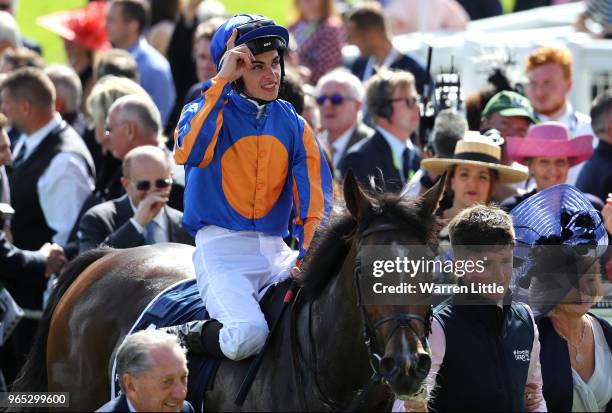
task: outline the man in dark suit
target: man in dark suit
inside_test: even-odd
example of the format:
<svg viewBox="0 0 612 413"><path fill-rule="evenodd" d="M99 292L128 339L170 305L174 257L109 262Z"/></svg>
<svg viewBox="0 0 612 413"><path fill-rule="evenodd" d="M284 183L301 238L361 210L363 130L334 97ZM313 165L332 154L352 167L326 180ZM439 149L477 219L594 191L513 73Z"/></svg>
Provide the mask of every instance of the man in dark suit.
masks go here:
<svg viewBox="0 0 612 413"><path fill-rule="evenodd" d="M116 360L116 368L122 395L110 401L98 409L97 412L194 412L193 406L185 400L187 393L187 380L188 374L186 354L186 349L181 347L176 337L158 330L143 330L127 337L118 350Z"/></svg>
<svg viewBox="0 0 612 413"><path fill-rule="evenodd" d="M69 235L84 201L94 188L93 177L95 170L91 156L80 136L67 124L55 110L55 89L50 79L40 68L21 68L10 73L1 83L1 111L9 118L10 124L23 133L14 151L13 168L9 175L11 203L16 212L11 222L12 241L19 249L36 250L48 242L54 242L65 248ZM46 279L39 279L25 285L17 280L7 280L6 287L23 309L42 311L42 297L46 284ZM38 322L33 319L25 319L20 323L10 339L20 342L14 346L21 352L14 359L21 359L29 350Z"/></svg>
<svg viewBox="0 0 612 413"><path fill-rule="evenodd" d="M419 98L415 88L414 77L408 72L382 72L373 76L366 86L366 101L369 113L372 117L376 125L376 132L372 138L363 140L350 148L344 160L340 166L342 177L350 168L361 183L369 187L370 177L374 177L376 185L389 191L399 192L415 172L419 169L420 157L410 138L419 125L420 117Z"/></svg>
<svg viewBox="0 0 612 413"><path fill-rule="evenodd" d="M316 98L319 108L321 127L323 131L322 138L330 149L336 179L340 179L338 169L350 147L365 138L369 138L374 134L373 130L362 122L361 110L363 105L365 92L361 81L346 69L340 68L328 73L320 78L316 87Z"/></svg>
<svg viewBox="0 0 612 413"><path fill-rule="evenodd" d="M360 3L351 8L347 18L347 31L349 43L356 45L360 51L360 57L353 62L350 69L361 81L365 82L379 69L388 69L408 71L413 74L416 80L416 88L419 94L424 94L424 85L430 83L430 90L433 90L433 82L427 73L424 65L417 57L398 51L393 45L388 21L384 14L382 7L378 2L369 1Z"/></svg>
<svg viewBox="0 0 612 413"><path fill-rule="evenodd" d="M126 195L111 201L107 201L92 208L84 214L80 221L78 235L80 253L95 248L102 244L117 248L126 248L162 242L176 242L194 245L194 240L182 227L182 213L166 205L171 191L172 174L169 162L163 150L155 146L140 146L128 152L123 161L123 174L121 182L126 191Z"/></svg>
<svg viewBox="0 0 612 413"><path fill-rule="evenodd" d="M59 271L66 261L62 248L57 244L45 243L39 250L35 251L23 250L16 247L7 240L3 231L0 231L0 281L10 277L15 277L19 278L25 283L28 278L35 277L42 278L51 274Z"/></svg>
<svg viewBox="0 0 612 413"><path fill-rule="evenodd" d="M122 162L129 151L134 148L147 145L158 146L164 150L169 161L173 155L165 146L162 135L161 117L158 110L150 97L143 95L129 94L115 100L109 109L106 120L105 147L111 152L113 157ZM122 174L120 168L113 172L115 166L111 164L107 183L90 195L85 202L80 212L79 219L73 228L69 239L72 244L78 244L77 234L82 216L93 207L103 202L109 201L125 193L121 180ZM168 205L180 211L183 209L184 180L183 168L173 164L173 177Z"/></svg>
<svg viewBox="0 0 612 413"><path fill-rule="evenodd" d="M599 143L592 156L584 165L577 180L576 187L585 193L590 193L598 197L604 201L609 198L609 195L612 191L612 89L608 89L599 94L593 102L590 113L593 130L599 139Z"/></svg>

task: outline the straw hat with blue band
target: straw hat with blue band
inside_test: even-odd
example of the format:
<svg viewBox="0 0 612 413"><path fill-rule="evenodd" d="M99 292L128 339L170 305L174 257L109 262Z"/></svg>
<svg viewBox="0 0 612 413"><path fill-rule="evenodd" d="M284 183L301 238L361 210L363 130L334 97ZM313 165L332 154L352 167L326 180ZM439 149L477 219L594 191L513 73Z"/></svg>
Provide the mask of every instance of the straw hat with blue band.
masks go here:
<svg viewBox="0 0 612 413"><path fill-rule="evenodd" d="M451 166L462 164L480 166L492 169L498 172L499 180L502 183L522 182L528 178L528 170L525 168L512 167L501 164L501 146L503 143L503 138L483 135L476 131L467 131L462 139L457 142L453 158L428 158L421 161L421 168L437 174L441 174L448 170Z"/></svg>

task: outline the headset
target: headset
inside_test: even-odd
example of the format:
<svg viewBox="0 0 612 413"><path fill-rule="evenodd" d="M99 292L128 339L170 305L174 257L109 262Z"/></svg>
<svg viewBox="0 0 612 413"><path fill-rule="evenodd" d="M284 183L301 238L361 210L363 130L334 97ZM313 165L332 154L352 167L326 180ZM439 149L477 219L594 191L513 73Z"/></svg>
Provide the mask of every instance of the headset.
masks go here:
<svg viewBox="0 0 612 413"><path fill-rule="evenodd" d="M378 86L376 95L378 99L374 109L374 113L378 116L387 119L389 122L393 114L393 108L391 99L385 96L385 92L388 87L390 83L391 77L391 72L387 70L379 69L378 68L377 73L380 77L380 81Z"/></svg>

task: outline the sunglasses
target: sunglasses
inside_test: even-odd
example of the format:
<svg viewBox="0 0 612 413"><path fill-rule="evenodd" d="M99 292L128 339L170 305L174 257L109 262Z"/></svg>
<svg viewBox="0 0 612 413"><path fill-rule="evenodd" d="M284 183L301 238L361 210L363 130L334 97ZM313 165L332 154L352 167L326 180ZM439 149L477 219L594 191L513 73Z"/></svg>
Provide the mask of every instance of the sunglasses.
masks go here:
<svg viewBox="0 0 612 413"><path fill-rule="evenodd" d="M172 183L172 179L170 178L166 178L168 179L160 179L153 181L154 186L158 189L163 189L169 187ZM147 181L139 181L135 183L135 185L136 189L140 191L148 191L151 187L151 183L153 182Z"/></svg>
<svg viewBox="0 0 612 413"><path fill-rule="evenodd" d="M333 95L322 95L317 97L316 100L317 104L321 106L325 104L325 101L329 99L331 104L334 105L338 105L342 104L345 100L353 101L356 99L355 98L339 95L341 94L335 94Z"/></svg>
<svg viewBox="0 0 612 413"><path fill-rule="evenodd" d="M391 102L402 101L406 102L407 107L411 108L417 104L421 103L421 98L419 97L408 97L404 98L400 98L390 99Z"/></svg>

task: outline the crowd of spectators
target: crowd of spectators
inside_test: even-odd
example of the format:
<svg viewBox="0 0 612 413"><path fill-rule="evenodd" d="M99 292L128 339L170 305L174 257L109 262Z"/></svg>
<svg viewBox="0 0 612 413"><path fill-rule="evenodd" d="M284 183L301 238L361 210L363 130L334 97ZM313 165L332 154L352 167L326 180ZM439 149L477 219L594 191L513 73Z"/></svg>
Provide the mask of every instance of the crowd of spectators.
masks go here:
<svg viewBox="0 0 612 413"><path fill-rule="evenodd" d="M90 1L85 8L39 17L38 24L63 38L68 64L45 65L39 44L22 36L13 15L15 0L0 0L0 203L13 206L15 213L0 216L0 280L27 315L2 347L1 369L10 384L30 347L50 275L58 273L68 259L102 245L120 248L163 242L195 243L182 227L184 171L173 163L172 152L174 131L183 106L200 96L202 88L217 72L210 50L212 36L228 15L222 4L212 0L128 0ZM563 182L575 185L602 214L607 231L612 232L612 90L607 90L594 99L590 115L577 112L571 102L573 56L567 48L543 47L533 50L524 62L525 95L516 90L495 90L468 97L468 115L450 108L439 113L425 140L419 138L424 92L435 89L434 80L418 57L393 46L393 35L423 30L464 30L470 20L564 2L551 0L486 1L452 0L427 1L409 0L365 1L349 5L331 0L294 0L294 19L288 27L292 37L284 59L286 75L281 97L289 101L311 126L325 150L337 186L350 169L363 185L417 196L432 186L441 174L447 171L449 185L437 215L448 221L474 205L497 203L508 211L526 199ZM596 36L610 36L610 2L593 0L578 22L577 29L591 30L591 21L604 27ZM343 58L343 45L355 44L361 55L351 62ZM128 366L123 376L128 389L133 381Z"/></svg>

